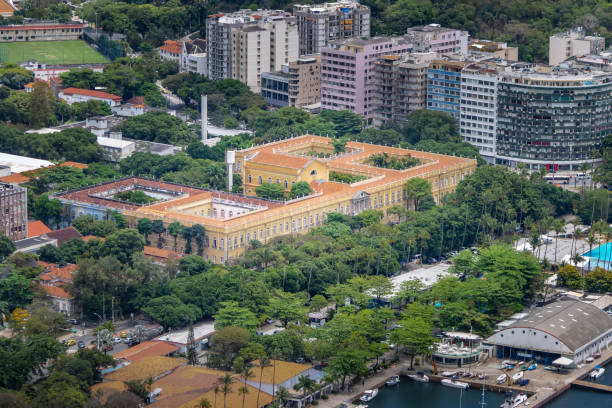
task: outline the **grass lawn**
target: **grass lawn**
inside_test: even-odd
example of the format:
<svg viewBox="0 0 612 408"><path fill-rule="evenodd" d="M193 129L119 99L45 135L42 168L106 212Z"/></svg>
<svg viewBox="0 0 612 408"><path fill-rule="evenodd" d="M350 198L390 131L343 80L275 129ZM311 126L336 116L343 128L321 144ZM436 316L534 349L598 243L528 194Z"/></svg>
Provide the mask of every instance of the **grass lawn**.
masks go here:
<svg viewBox="0 0 612 408"><path fill-rule="evenodd" d="M109 61L101 54L88 45L85 41L74 40L68 41L48 41L26 42L0 43L0 61L17 63L29 60L36 60L41 63L50 64L69 64L102 63Z"/></svg>

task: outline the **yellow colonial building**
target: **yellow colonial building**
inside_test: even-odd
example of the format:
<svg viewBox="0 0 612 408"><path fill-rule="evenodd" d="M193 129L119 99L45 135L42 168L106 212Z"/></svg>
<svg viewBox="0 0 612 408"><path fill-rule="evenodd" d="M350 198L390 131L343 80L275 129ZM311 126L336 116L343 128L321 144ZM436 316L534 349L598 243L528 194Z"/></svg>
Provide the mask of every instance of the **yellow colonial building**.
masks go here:
<svg viewBox="0 0 612 408"><path fill-rule="evenodd" d="M385 211L393 205L406 205L405 184L410 178L421 177L430 183L435 201L439 202L444 195L455 190L458 183L475 170L476 160L349 141L342 154L335 155L331 138L306 135L294 138L236 151L234 171L242 175L244 195L200 189L136 178L132 178L96 186L95 195L85 189L59 195L60 200L72 206L73 216L78 216L79 208L85 211L93 205L119 210L133 222L140 218L161 219L166 224L177 221L186 226L197 224L204 226L207 237L203 253L206 259L216 263L223 263L241 256L252 239L265 243L281 235L303 233L323 224L331 211L354 216L367 209ZM308 182L313 192L308 196L284 202L255 198L255 188L264 183L278 183L288 192L292 185L301 181ZM99 201L104 189L118 191L117 183L123 183L120 190L139 189L161 200L153 204L140 206L134 204ZM366 163L368 158L381 153L398 157L414 157L419 159L420 165L403 170L395 170L377 167ZM329 181L330 172L363 176L363 180L351 184ZM86 205L79 207L81 201L87 201Z"/></svg>

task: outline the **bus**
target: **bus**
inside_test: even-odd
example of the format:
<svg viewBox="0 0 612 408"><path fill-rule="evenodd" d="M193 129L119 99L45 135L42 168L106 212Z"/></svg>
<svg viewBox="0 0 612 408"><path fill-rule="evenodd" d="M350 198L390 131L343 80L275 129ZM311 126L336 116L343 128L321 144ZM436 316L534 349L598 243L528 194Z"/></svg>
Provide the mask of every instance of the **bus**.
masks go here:
<svg viewBox="0 0 612 408"><path fill-rule="evenodd" d="M544 176L545 180L550 184L569 184L571 177L572 176L566 175L552 174L548 174Z"/></svg>

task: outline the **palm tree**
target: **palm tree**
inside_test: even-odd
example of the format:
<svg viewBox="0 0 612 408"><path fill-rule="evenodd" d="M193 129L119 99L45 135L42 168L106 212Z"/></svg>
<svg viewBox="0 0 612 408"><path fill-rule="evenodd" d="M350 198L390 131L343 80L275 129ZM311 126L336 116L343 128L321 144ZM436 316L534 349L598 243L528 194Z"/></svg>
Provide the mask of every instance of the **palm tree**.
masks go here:
<svg viewBox="0 0 612 408"><path fill-rule="evenodd" d="M223 406L226 408L226 400L227 394L231 392L231 386L233 382L233 377L229 374L225 374L221 379L221 381L222 387L221 387L224 398Z"/></svg>
<svg viewBox="0 0 612 408"><path fill-rule="evenodd" d="M283 387L279 387L278 392L277 390L276 396L279 402L279 408L283 408L284 407L284 403L289 399L291 395L287 389Z"/></svg>
<svg viewBox="0 0 612 408"><path fill-rule="evenodd" d="M195 239L197 247L197 251L198 255L202 256L203 252L204 242L206 236L206 232L204 227L198 224L194 224L191 228L191 234L194 239Z"/></svg>
<svg viewBox="0 0 612 408"><path fill-rule="evenodd" d="M181 229L181 235L185 241L185 247L184 252L187 254L191 254L192 250L191 246L192 232L192 228L183 226Z"/></svg>
<svg viewBox="0 0 612 408"><path fill-rule="evenodd" d="M216 401L217 403L217 396L220 391L220 387L217 385L216 385L213 390L214 394L214 408L218 407L217 406Z"/></svg>
<svg viewBox="0 0 612 408"><path fill-rule="evenodd" d="M199 406L199 408L212 408L212 406L209 400L205 398L204 398L200 401Z"/></svg>
<svg viewBox="0 0 612 408"><path fill-rule="evenodd" d="M597 243L597 239L596 239L592 230L592 228L587 237L587 241L589 244L589 255L591 255L593 245ZM590 262L589 264L589 270L590 268Z"/></svg>
<svg viewBox="0 0 612 408"><path fill-rule="evenodd" d="M178 236L181 232L182 227L180 223L178 222L173 222L168 225L167 229L169 234L174 238L173 250L176 252L177 250L177 238Z"/></svg>
<svg viewBox="0 0 612 408"><path fill-rule="evenodd" d="M262 355L259 360L260 368L260 372L259 385L258 389L256 407L259 407L259 399L261 391L262 381L264 368L270 366L270 358L266 355Z"/></svg>
<svg viewBox="0 0 612 408"><path fill-rule="evenodd" d="M167 231L164 225L162 220L153 220L151 224L151 233L155 233L158 234L158 238L157 247L162 249L164 241L162 237L162 234Z"/></svg>
<svg viewBox="0 0 612 408"><path fill-rule="evenodd" d="M556 266L557 264L557 258L558 238L559 234L564 232L565 230L565 222L562 220L558 220L554 222L553 223L553 228L555 232L555 255L554 262Z"/></svg>
<svg viewBox="0 0 612 408"><path fill-rule="evenodd" d="M249 392L249 390L247 386L244 386L238 389L239 393L242 394L242 408L246 407L245 406L245 400L246 396ZM259 405L255 406L258 407Z"/></svg>
<svg viewBox="0 0 612 408"><path fill-rule="evenodd" d="M298 382L295 384L293 388L297 391L301 390L303 391L303 395L301 396L305 397L308 392L313 389L316 383L307 375L303 375L298 378Z"/></svg>

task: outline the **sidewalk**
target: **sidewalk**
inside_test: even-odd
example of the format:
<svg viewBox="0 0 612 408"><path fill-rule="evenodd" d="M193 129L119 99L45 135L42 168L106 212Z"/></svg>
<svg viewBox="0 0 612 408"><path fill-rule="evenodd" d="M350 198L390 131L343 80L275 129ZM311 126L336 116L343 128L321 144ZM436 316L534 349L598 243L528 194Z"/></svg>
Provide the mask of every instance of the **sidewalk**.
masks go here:
<svg viewBox="0 0 612 408"><path fill-rule="evenodd" d="M345 402L349 403L362 393L364 390L378 387L390 377L394 375L397 375L408 370L410 366L410 360L402 358L399 362L386 369L379 372L365 380L365 387L361 383L353 385L352 392L342 392L329 394L329 400L319 400L319 407L326 408L333 408L342 403Z"/></svg>

